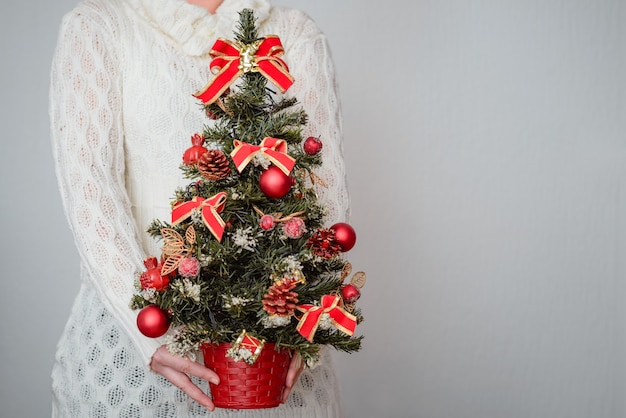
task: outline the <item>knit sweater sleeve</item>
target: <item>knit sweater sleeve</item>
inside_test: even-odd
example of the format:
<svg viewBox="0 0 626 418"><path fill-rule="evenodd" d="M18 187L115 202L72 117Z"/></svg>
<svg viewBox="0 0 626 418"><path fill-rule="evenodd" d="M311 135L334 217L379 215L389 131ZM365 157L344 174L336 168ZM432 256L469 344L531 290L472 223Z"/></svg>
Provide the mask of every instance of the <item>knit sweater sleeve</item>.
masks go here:
<svg viewBox="0 0 626 418"><path fill-rule="evenodd" d="M140 271L144 257L124 183L125 162L120 68L114 47L116 43L115 32L111 27L111 16L84 5L65 16L62 24L51 70L50 110L52 146L59 186L66 216L72 230L83 268L88 278L99 292L104 303L138 347L145 363L149 362L160 341L142 337L135 324L136 315L129 307L135 274Z"/></svg>
<svg viewBox="0 0 626 418"><path fill-rule="evenodd" d="M288 93L298 98L310 118L305 131L305 136L311 135L320 138L323 144L322 151L323 164L315 173L323 180L315 185L320 202L326 207L326 222L329 226L337 222L346 221L349 215L349 199L343 155L343 140L341 106L334 64L327 38L307 15L300 11L290 10L287 17L282 21L287 25L282 28L281 37L285 39L286 45L285 58L296 81Z"/></svg>

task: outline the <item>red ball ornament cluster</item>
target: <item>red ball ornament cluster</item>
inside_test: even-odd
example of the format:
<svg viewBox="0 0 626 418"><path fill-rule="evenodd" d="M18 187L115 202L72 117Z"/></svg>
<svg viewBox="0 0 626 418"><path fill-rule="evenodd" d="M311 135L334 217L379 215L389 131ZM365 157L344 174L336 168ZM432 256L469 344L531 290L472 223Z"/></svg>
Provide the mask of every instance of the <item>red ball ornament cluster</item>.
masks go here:
<svg viewBox="0 0 626 418"><path fill-rule="evenodd" d="M136 320L139 331L144 335L151 338L158 338L166 333L170 324L170 319L165 311L158 306L153 304L154 305L149 305L143 308L139 313Z"/></svg>
<svg viewBox="0 0 626 418"><path fill-rule="evenodd" d="M277 199L282 198L288 194L294 182L293 178L285 173L279 168L275 166L271 166L260 174L259 185L261 190L267 197Z"/></svg>

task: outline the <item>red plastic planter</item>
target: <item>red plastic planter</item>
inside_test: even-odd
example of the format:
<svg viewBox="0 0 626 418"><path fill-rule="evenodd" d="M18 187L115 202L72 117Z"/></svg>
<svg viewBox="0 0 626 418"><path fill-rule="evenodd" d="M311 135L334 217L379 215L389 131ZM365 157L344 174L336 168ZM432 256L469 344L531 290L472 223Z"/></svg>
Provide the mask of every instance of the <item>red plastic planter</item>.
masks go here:
<svg viewBox="0 0 626 418"><path fill-rule="evenodd" d="M278 406L280 403L291 358L290 350L283 349L277 352L274 343L266 343L258 358L252 366L242 361L236 361L225 355L232 344L224 343L219 345L213 344L203 344L202 348L205 365L215 371L221 380L219 385L210 384L213 401L216 407L232 409L251 409L270 408Z"/></svg>

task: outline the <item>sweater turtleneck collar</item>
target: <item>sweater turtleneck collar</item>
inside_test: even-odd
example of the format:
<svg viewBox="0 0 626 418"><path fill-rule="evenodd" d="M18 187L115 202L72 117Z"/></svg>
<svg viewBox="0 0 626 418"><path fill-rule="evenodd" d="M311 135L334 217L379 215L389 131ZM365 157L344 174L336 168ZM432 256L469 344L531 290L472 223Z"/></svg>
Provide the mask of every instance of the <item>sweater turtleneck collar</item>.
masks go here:
<svg viewBox="0 0 626 418"><path fill-rule="evenodd" d="M204 55L209 51L214 41L219 37L233 38L232 33L239 18L238 12L245 8L254 9L258 25L268 18L270 11L270 5L269 0L226 0L220 5L215 14L210 14L206 9L190 4L185 0L128 0L132 5L152 24L180 45L187 54L194 56Z"/></svg>

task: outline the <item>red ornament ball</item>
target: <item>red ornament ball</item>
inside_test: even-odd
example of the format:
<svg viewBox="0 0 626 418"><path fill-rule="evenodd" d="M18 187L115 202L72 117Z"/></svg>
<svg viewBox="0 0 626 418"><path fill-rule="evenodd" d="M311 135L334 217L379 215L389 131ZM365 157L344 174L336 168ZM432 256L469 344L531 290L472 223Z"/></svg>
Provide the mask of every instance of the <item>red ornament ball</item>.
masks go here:
<svg viewBox="0 0 626 418"><path fill-rule="evenodd" d="M192 146L185 151L183 155L183 163L186 165L193 165L197 163L199 158L205 153L209 150L203 146L204 142L204 138L199 134L194 134L191 138Z"/></svg>
<svg viewBox="0 0 626 418"><path fill-rule="evenodd" d="M259 185L262 191L267 197L279 199L285 196L290 190L293 184L293 180L290 176L285 174L281 169L275 166L271 166L261 174L259 180Z"/></svg>
<svg viewBox="0 0 626 418"><path fill-rule="evenodd" d="M166 333L170 324L170 320L166 312L156 305L152 304L145 307L140 311L137 317L137 326L141 333L146 336L152 338L160 337Z"/></svg>
<svg viewBox="0 0 626 418"><path fill-rule="evenodd" d="M309 155L314 155L318 153L322 150L323 145L320 139L312 136L310 136L304 141L303 148L305 153Z"/></svg>
<svg viewBox="0 0 626 418"><path fill-rule="evenodd" d="M361 295L360 291L357 287L352 284L347 284L341 288L341 294L343 299L346 304L353 304L359 299Z"/></svg>
<svg viewBox="0 0 626 418"><path fill-rule="evenodd" d="M356 242L356 232L349 224L345 223L337 223L329 228L335 232L335 239L336 243L340 246L342 252L346 252L353 248Z"/></svg>

